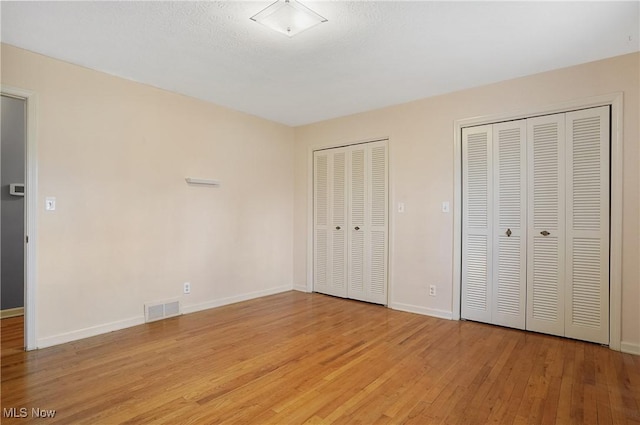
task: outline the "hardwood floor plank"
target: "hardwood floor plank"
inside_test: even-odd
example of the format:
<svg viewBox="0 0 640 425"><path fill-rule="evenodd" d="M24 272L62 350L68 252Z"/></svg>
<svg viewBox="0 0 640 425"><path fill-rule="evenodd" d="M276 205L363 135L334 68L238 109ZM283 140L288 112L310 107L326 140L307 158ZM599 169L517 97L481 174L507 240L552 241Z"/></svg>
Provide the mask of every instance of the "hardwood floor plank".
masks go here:
<svg viewBox="0 0 640 425"><path fill-rule="evenodd" d="M33 352L22 352L22 318L2 319L1 403L3 408L37 407L56 410L56 417L45 421L51 424L310 424L501 424L640 424L640 357L618 353L597 345L471 322L443 320L394 310L379 306L315 294L289 292L152 323ZM2 417L2 424L43 423L43 419Z"/></svg>

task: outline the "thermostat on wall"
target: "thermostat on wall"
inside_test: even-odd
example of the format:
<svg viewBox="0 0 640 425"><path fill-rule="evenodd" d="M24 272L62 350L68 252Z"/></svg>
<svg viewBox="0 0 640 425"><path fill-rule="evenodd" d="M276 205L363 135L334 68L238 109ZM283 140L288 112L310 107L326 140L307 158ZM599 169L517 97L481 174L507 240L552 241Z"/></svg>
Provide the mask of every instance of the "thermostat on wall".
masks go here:
<svg viewBox="0 0 640 425"><path fill-rule="evenodd" d="M9 185L10 187L10 195L17 196L24 196L25 194L25 189L24 184L20 183L14 183Z"/></svg>

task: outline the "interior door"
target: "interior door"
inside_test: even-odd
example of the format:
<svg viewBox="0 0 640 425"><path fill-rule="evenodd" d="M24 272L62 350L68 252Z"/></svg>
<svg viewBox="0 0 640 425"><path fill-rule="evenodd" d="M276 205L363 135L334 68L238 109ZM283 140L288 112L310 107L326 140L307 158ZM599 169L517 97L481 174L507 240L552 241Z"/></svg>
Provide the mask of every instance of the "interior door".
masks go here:
<svg viewBox="0 0 640 425"><path fill-rule="evenodd" d="M347 184L346 180L347 160L347 151L343 149L330 152L333 161L332 174L332 190L331 205L332 209L330 229L332 234L331 255L331 269L332 280L329 284L331 294L343 297L345 297L347 292L347 257L348 253L346 247L347 242L346 238L347 230Z"/></svg>
<svg viewBox="0 0 640 425"><path fill-rule="evenodd" d="M387 231L388 199L387 183L388 179L387 158L387 145L385 141L367 144L367 173L369 180L367 187L368 193L367 218L366 235L368 248L367 255L368 286L366 295L367 301L381 304L387 304L387 277L388 235Z"/></svg>
<svg viewBox="0 0 640 425"><path fill-rule="evenodd" d="M609 288L610 108L607 106L464 129L462 133L463 165L463 207L462 318L606 344L609 340Z"/></svg>
<svg viewBox="0 0 640 425"><path fill-rule="evenodd" d="M493 184L494 200L493 229L493 287L491 304L492 316L492 323L521 329L525 329L526 285L526 202L527 198L526 171L527 167L526 144L526 119L493 125L493 159L494 167Z"/></svg>
<svg viewBox="0 0 640 425"><path fill-rule="evenodd" d="M491 300L493 296L492 283L493 277L492 273L493 251L492 241L493 193L492 183L493 179L491 147L492 141L492 125L464 128L462 134L463 164L463 230L462 253L463 258L462 267L462 298L461 313L463 318L473 320L491 323Z"/></svg>
<svg viewBox="0 0 640 425"><path fill-rule="evenodd" d="M527 302L526 329L535 331L564 336L565 290L565 147L565 113L527 119L527 135L529 166L528 171L528 191Z"/></svg>
<svg viewBox="0 0 640 425"><path fill-rule="evenodd" d="M605 344L609 343L609 195L610 186L609 107L602 107L566 113L567 133L567 168L566 172L567 190L567 249L566 298L565 336Z"/></svg>
<svg viewBox="0 0 640 425"><path fill-rule="evenodd" d="M349 247L349 264L348 297L365 301L367 300L366 285L368 271L366 262L367 240L366 217L367 191L368 177L366 171L366 145L357 145L350 150L350 209L349 230L350 234Z"/></svg>
<svg viewBox="0 0 640 425"><path fill-rule="evenodd" d="M340 148L314 152L314 290L323 293L387 305L388 217L388 193L387 144L385 140Z"/></svg>
<svg viewBox="0 0 640 425"><path fill-rule="evenodd" d="M346 229L346 184L345 180L347 159L347 153L345 149L331 150L314 152L314 290L321 293L338 296L345 297L347 292L346 276L347 270L345 233Z"/></svg>

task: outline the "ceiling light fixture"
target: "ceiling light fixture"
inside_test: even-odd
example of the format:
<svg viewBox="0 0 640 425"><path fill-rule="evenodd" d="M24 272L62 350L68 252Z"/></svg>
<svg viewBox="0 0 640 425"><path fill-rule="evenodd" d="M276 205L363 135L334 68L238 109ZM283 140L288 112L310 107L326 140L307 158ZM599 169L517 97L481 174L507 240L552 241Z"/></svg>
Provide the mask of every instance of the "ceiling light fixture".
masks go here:
<svg viewBox="0 0 640 425"><path fill-rule="evenodd" d="M328 20L295 0L278 0L249 19L262 24L278 32L291 37L301 32Z"/></svg>

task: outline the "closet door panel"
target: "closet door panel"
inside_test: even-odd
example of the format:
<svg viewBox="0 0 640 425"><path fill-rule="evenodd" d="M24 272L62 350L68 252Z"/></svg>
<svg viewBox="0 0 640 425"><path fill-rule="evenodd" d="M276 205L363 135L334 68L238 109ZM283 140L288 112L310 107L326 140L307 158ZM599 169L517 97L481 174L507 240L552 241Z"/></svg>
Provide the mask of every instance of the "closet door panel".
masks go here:
<svg viewBox="0 0 640 425"><path fill-rule="evenodd" d="M521 329L525 329L526 285L526 145L526 120L497 124L493 126L494 199L493 232L493 278L492 323Z"/></svg>
<svg viewBox="0 0 640 425"><path fill-rule="evenodd" d="M346 149L337 149L333 150L321 151L314 153L314 291L331 295L346 297L347 257L345 232L346 216Z"/></svg>
<svg viewBox="0 0 640 425"><path fill-rule="evenodd" d="M527 119L528 169L528 192L527 308L526 329L556 335L564 335L565 238L565 118L564 114L559 114Z"/></svg>
<svg viewBox="0 0 640 425"><path fill-rule="evenodd" d="M463 164L463 196L462 287L462 299L461 318L491 323L492 277L492 218L493 213L492 184L492 157L491 153L492 133L492 125L464 128L462 134Z"/></svg>
<svg viewBox="0 0 640 425"><path fill-rule="evenodd" d="M367 159L369 180L368 191L368 205L367 230L369 243L368 258L368 267L369 275L367 293L367 300L374 303L387 304L387 254L388 250L387 235L387 212L388 198L387 183L388 179L387 164L387 149L386 142L376 142L368 145L368 152Z"/></svg>
<svg viewBox="0 0 640 425"><path fill-rule="evenodd" d="M345 236L348 231L346 227L347 223L346 167L347 153L344 149L336 152L332 153L333 164L332 171L332 209L331 222L332 244L332 263L330 289L332 294L345 297L347 293L347 241Z"/></svg>
<svg viewBox="0 0 640 425"><path fill-rule="evenodd" d="M366 244L365 220L366 208L366 189L367 185L365 168L366 162L365 147L361 146L350 149L350 206L349 229L350 234L349 253L350 265L349 269L348 290L348 296L355 299L366 300L366 293L365 284L368 272L366 268L366 256L365 252Z"/></svg>
<svg viewBox="0 0 640 425"><path fill-rule="evenodd" d="M567 129L567 260L566 311L565 332L568 337L604 344L609 344L609 151L609 107L600 107L566 114Z"/></svg>
<svg viewBox="0 0 640 425"><path fill-rule="evenodd" d="M325 293L329 292L329 283L331 279L330 272L331 265L329 245L331 241L331 237L329 229L330 217L330 213L329 204L330 200L329 191L330 180L329 175L329 156L326 151L314 153L314 252L313 289L318 292Z"/></svg>

